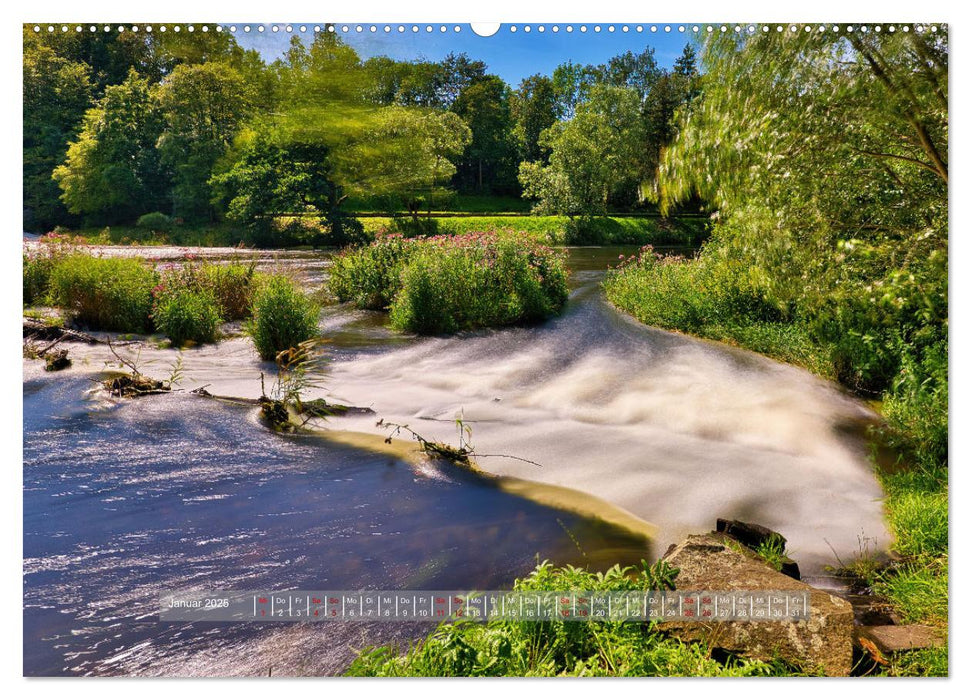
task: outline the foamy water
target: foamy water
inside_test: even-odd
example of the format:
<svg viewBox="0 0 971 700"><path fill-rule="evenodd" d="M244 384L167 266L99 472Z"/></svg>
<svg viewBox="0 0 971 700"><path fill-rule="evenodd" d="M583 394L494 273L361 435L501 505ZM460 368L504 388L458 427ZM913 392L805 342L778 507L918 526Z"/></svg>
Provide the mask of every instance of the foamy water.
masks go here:
<svg viewBox="0 0 971 700"><path fill-rule="evenodd" d="M873 474L862 440L851 429L875 418L867 407L809 373L730 348L644 327L606 305L593 274L575 291L568 314L538 329L515 329L456 338L425 340L404 348L335 363L328 381L334 394L352 403L371 405L386 420L407 424L426 437L456 442L455 418L461 416L473 428L472 442L478 452L512 454L544 465L540 467L509 459L483 456L478 463L488 471L584 490L660 527L659 551L686 533L712 530L716 516L759 522L786 535L793 556L808 570L858 555L864 537L873 551L890 543L882 517L881 490ZM368 420L346 421L360 430L375 430Z"/></svg>

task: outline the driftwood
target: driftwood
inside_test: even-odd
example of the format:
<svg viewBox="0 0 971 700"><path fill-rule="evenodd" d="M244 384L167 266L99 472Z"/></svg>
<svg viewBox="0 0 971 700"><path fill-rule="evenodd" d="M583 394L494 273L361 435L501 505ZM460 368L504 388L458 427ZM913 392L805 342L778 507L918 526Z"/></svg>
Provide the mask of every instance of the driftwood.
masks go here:
<svg viewBox="0 0 971 700"><path fill-rule="evenodd" d="M109 395L121 398L134 398L149 395L167 393L171 392L171 386L167 383L159 380L155 380L137 373L131 374L120 374L102 381L102 385Z"/></svg>
<svg viewBox="0 0 971 700"><path fill-rule="evenodd" d="M118 361L118 367L129 367L130 373L117 373L100 383L110 395L122 398L133 398L153 394L168 393L172 391L172 381L163 381L154 379L141 373L138 366L138 358L132 359L123 357L116 351L113 342L109 340L106 343L109 349Z"/></svg>
<svg viewBox="0 0 971 700"><path fill-rule="evenodd" d="M94 345L95 344L104 344L127 345L136 344L140 341L109 341L78 330L54 325L33 318L23 317L23 337L32 341L54 341L40 352L41 354L63 341L71 341Z"/></svg>
<svg viewBox="0 0 971 700"><path fill-rule="evenodd" d="M193 395L239 405L259 406L263 417L275 430L290 432L305 425L310 419L349 415L369 415L375 412L370 408L328 403L325 399L316 399L301 402L293 407L295 415L304 417L303 424L295 424L291 419L291 412L283 401L272 399L266 396L256 399L213 394L207 390L208 384L188 392Z"/></svg>
<svg viewBox="0 0 971 700"><path fill-rule="evenodd" d="M34 319L23 317L23 337L38 341L53 341L44 351L48 350L61 341L68 340L90 344L101 344L105 342L86 333L53 325Z"/></svg>

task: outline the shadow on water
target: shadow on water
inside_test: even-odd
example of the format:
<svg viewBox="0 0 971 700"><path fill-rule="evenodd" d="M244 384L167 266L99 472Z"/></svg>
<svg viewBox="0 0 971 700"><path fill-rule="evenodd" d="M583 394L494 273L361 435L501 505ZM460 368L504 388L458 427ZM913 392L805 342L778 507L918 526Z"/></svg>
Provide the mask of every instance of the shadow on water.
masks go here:
<svg viewBox="0 0 971 700"><path fill-rule="evenodd" d="M157 622L157 597L168 589L433 589L506 587L542 559L601 567L618 562L635 564L648 555L648 543L633 533L512 495L470 476L415 466L396 458L307 437L285 437L265 431L249 409L218 405L178 394L113 405L82 397L91 384L80 378L33 379L24 383L24 672L29 675L90 674L262 674L272 664L275 673L334 673L350 660L353 646L415 636L428 628L413 624L275 625L191 625Z"/></svg>

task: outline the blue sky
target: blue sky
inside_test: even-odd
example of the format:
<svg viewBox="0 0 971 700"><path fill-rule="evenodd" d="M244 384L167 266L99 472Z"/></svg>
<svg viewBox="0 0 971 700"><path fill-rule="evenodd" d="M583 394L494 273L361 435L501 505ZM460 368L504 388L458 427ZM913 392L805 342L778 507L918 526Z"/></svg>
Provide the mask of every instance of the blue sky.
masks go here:
<svg viewBox="0 0 971 700"><path fill-rule="evenodd" d="M537 25L503 25L495 35L483 38L474 33L469 25L448 25L448 32L440 32L441 25L432 25L434 31L426 32L427 25L420 25L417 33L412 31L413 25L405 25L405 32L399 33L397 24L390 25L392 31L385 33L383 24L375 24L376 32L370 32L371 24L362 25L363 32L356 31L358 25L349 24L337 26L338 34L364 58L381 55L400 60L423 59L437 61L450 52L465 53L486 63L490 72L497 74L515 88L524 77L537 73L550 74L556 66L569 60L583 64L597 64L627 50L638 52L647 46L653 47L658 64L669 69L688 41L688 34L678 32L678 25L614 25L614 32L607 31L610 25L558 25L558 32L552 32L552 25L545 25L545 31L539 33ZM243 32L243 24L237 24L234 34L241 47L257 49L268 62L280 57L286 49L292 36L283 26L274 34L268 24L261 34L253 24L250 33ZM312 40L315 23L289 25L307 44ZM303 34L298 30L302 25L308 29ZM665 26L671 26L671 32L664 32Z"/></svg>

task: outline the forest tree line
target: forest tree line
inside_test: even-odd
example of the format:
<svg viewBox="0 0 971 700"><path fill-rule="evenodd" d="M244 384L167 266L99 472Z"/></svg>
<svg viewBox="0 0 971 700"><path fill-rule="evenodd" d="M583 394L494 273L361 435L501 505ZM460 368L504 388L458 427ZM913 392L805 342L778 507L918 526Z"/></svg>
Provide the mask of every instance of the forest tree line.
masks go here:
<svg viewBox="0 0 971 700"><path fill-rule="evenodd" d="M364 59L332 31L319 32L308 47L295 36L283 57L267 64L256 51L242 49L229 32L134 32L39 34L24 27L24 228L42 232L53 227L131 223L152 212L187 222L229 221L259 229L278 214L322 219L335 242L353 238L355 222L347 216L350 203L390 212L447 206L449 193L524 196L542 213L593 215L645 206L645 183L651 183L663 149L675 133L675 112L698 94L700 82L694 50L688 45L671 70L659 66L652 49L623 53L600 65L561 64L550 75L532 74L513 89L483 63L464 54L450 54L440 61L400 61L381 56Z"/></svg>

